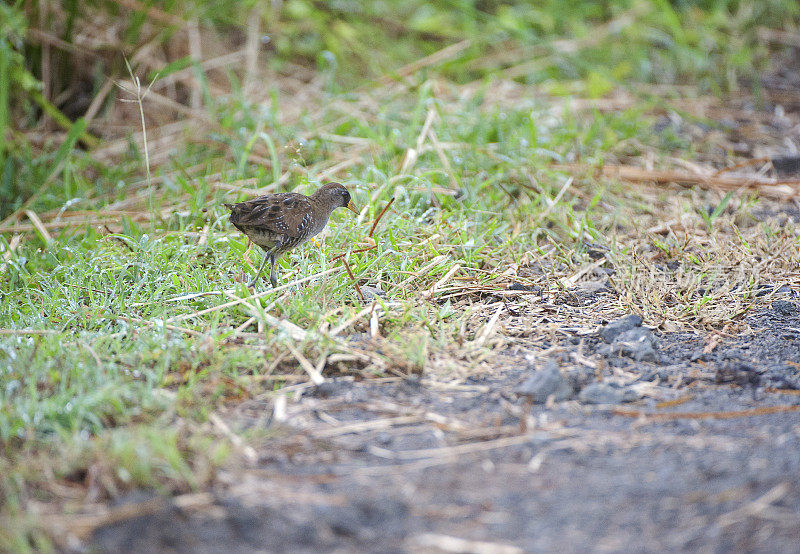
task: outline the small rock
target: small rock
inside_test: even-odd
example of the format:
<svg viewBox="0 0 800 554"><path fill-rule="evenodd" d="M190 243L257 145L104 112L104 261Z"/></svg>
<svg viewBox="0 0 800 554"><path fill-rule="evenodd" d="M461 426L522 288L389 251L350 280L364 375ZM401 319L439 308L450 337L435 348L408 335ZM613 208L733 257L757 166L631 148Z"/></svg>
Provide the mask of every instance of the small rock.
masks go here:
<svg viewBox="0 0 800 554"><path fill-rule="evenodd" d="M379 288L368 285L363 285L359 287L364 298L364 302L371 302L378 297L383 297L387 294Z"/></svg>
<svg viewBox="0 0 800 554"><path fill-rule="evenodd" d="M600 336L605 342L610 343L620 334L633 328L640 327L643 321L641 317L635 314L629 314L607 324L600 332Z"/></svg>
<svg viewBox="0 0 800 554"><path fill-rule="evenodd" d="M622 402L625 403L634 402L640 399L640 395L635 390L628 388L623 389Z"/></svg>
<svg viewBox="0 0 800 554"><path fill-rule="evenodd" d="M792 297L797 297L797 293L788 285L781 285L775 292L776 294L787 295L791 296Z"/></svg>
<svg viewBox="0 0 800 554"><path fill-rule="evenodd" d="M385 447L391 445L394 440L394 436L390 433L384 431L378 433L375 440L378 445Z"/></svg>
<svg viewBox="0 0 800 554"><path fill-rule="evenodd" d="M403 392L410 395L414 395L419 394L423 387L422 382L419 376L415 375L410 375L401 382L398 387L398 392Z"/></svg>
<svg viewBox="0 0 800 554"><path fill-rule="evenodd" d="M772 165L776 172L781 176L795 175L800 174L800 156L794 155L787 156L777 157L771 159Z"/></svg>
<svg viewBox="0 0 800 554"><path fill-rule="evenodd" d="M610 250L608 247L599 244L586 242L588 243L584 243L587 253L592 259L597 260L607 255Z"/></svg>
<svg viewBox="0 0 800 554"><path fill-rule="evenodd" d="M787 390L800 390L800 382L791 379L786 377L780 376L774 377L768 376L765 383L768 387L776 389Z"/></svg>
<svg viewBox="0 0 800 554"><path fill-rule="evenodd" d="M602 355L607 357L618 356L624 356L639 361L657 362L659 359L655 337L648 329L640 327L636 327L618 334L611 344L602 347L597 351Z"/></svg>
<svg viewBox="0 0 800 554"><path fill-rule="evenodd" d="M689 359L691 362L704 361L708 361L709 357L708 353L702 351L702 350L698 349L692 353Z"/></svg>
<svg viewBox="0 0 800 554"><path fill-rule="evenodd" d="M609 367L616 368L624 369L629 368L630 364L630 360L626 358L618 356L619 352L613 350L613 345L605 345L599 353L602 355L607 357L607 363Z"/></svg>
<svg viewBox="0 0 800 554"><path fill-rule="evenodd" d="M677 323L669 320L665 320L660 327L662 331L669 332L678 332L681 330L681 326Z"/></svg>
<svg viewBox="0 0 800 554"><path fill-rule="evenodd" d="M618 335L614 342L644 342L652 346L656 346L656 340L654 335L649 329L642 327L638 327L623 332Z"/></svg>
<svg viewBox="0 0 800 554"><path fill-rule="evenodd" d="M571 365L571 367L565 371L563 373L574 391L578 391L580 390L590 383L596 381L595 369L580 365Z"/></svg>
<svg viewBox="0 0 800 554"><path fill-rule="evenodd" d="M772 307L775 312L780 315L786 316L790 316L795 315L798 311L798 306L791 301L783 300L777 300L772 303Z"/></svg>
<svg viewBox="0 0 800 554"><path fill-rule="evenodd" d="M573 389L566 378L562 375L557 364L554 360L549 360L541 370L537 371L513 390L516 394L529 397L533 403L542 404L552 395L555 401L561 401L570 398L574 393Z"/></svg>
<svg viewBox="0 0 800 554"><path fill-rule="evenodd" d="M718 369L715 375L715 383L719 384L726 383L733 383L742 386L749 385L757 386L761 383L761 378L757 369L749 364L739 361L726 362L724 366Z"/></svg>
<svg viewBox="0 0 800 554"><path fill-rule="evenodd" d="M579 393L579 401L585 404L617 404L622 402L624 395L622 391L605 383L596 382L588 385Z"/></svg>
<svg viewBox="0 0 800 554"><path fill-rule="evenodd" d="M595 280L585 281L577 284L577 288L583 292L588 293L596 293L606 289L609 282L607 278Z"/></svg>
<svg viewBox="0 0 800 554"><path fill-rule="evenodd" d="M653 370L645 370L640 374L639 381L644 382L652 382L659 378L658 372Z"/></svg>
<svg viewBox="0 0 800 554"><path fill-rule="evenodd" d="M507 286L507 290L514 291L522 291L537 292L542 291L540 287L526 285L516 282L514 282Z"/></svg>
<svg viewBox="0 0 800 554"><path fill-rule="evenodd" d="M327 379L322 383L311 388L307 394L314 397L321 398L329 398L338 395L342 388L342 384L335 379Z"/></svg>

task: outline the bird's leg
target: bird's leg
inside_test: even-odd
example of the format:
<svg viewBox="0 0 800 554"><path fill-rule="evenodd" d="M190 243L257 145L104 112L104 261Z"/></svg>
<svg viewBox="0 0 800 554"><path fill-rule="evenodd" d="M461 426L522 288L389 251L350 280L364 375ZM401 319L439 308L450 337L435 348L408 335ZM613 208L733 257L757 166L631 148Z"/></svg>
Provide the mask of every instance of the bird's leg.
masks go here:
<svg viewBox="0 0 800 554"><path fill-rule="evenodd" d="M277 258L274 253L269 253L269 257L271 261L270 274L270 281L274 289L277 287L277 280L275 272L275 266Z"/></svg>
<svg viewBox="0 0 800 554"><path fill-rule="evenodd" d="M267 260L271 258L271 254L269 251L265 253L264 258L260 267L258 271L252 280L248 285L248 287L253 287L256 283L265 266L266 266Z"/></svg>

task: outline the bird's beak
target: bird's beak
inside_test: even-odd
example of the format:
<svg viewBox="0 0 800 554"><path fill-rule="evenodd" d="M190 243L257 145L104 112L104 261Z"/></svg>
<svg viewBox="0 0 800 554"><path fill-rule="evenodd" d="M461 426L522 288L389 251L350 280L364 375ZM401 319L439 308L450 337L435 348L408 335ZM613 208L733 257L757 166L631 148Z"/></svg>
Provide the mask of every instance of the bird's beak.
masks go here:
<svg viewBox="0 0 800 554"><path fill-rule="evenodd" d="M356 214L359 214L359 211L351 200L346 207L351 211Z"/></svg>

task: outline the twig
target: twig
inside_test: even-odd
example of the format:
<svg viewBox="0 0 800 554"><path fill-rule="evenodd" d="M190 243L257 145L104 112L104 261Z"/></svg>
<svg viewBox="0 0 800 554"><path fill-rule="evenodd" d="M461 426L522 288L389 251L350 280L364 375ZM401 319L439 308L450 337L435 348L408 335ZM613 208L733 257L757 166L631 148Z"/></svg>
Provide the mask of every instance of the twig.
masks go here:
<svg viewBox="0 0 800 554"><path fill-rule="evenodd" d="M237 449L243 453L251 465L255 465L258 460L258 456L254 448L244 443L242 438L231 430L229 426L215 413L211 412L209 419L214 426L226 436Z"/></svg>
<svg viewBox="0 0 800 554"><path fill-rule="evenodd" d="M647 420L702 419L729 419L743 417L748 417L781 413L792 412L800 410L800 406L796 405L790 406L772 406L743 410L716 412L678 412L656 413L649 413L636 410L630 410L618 408L612 410L613 414L629 417L640 418Z"/></svg>
<svg viewBox="0 0 800 554"><path fill-rule="evenodd" d="M790 488L788 482L781 482L759 498L731 512L724 514L717 519L716 523L721 527L726 527L736 523L749 516L758 516L763 512L772 504L785 496Z"/></svg>
<svg viewBox="0 0 800 554"><path fill-rule="evenodd" d="M522 554L524 550L513 545L493 542L471 540L447 535L431 533L426 533L414 536L409 539L411 550L421 549L425 551L432 550L453 553L492 554Z"/></svg>
<svg viewBox="0 0 800 554"><path fill-rule="evenodd" d="M562 278L561 283L565 288L569 288L575 285L582 277L590 272L606 263L607 259L603 257L598 260L587 266L575 274L568 278Z"/></svg>
<svg viewBox="0 0 800 554"><path fill-rule="evenodd" d="M8 244L8 249L4 252L3 257L3 261L0 265L0 275L4 273L8 262L21 241L22 235L17 234L12 237Z"/></svg>
<svg viewBox="0 0 800 554"><path fill-rule="evenodd" d="M313 432L314 438L330 438L351 433L361 433L368 431L383 430L398 426L424 422L425 418L415 415L384 418L360 422L344 425L339 425L333 428L325 429Z"/></svg>
<svg viewBox="0 0 800 554"><path fill-rule="evenodd" d="M573 177L569 177L550 204L542 211L537 218L535 226L538 226L541 221L546 217L559 202L567 190L569 189L573 182Z"/></svg>
<svg viewBox="0 0 800 554"><path fill-rule="evenodd" d="M330 332L330 336L335 336L348 327L371 312L373 308L372 306L368 306L360 311L350 319L336 327Z"/></svg>
<svg viewBox="0 0 800 554"><path fill-rule="evenodd" d="M443 255L438 255L430 261L412 275L399 284L398 287L403 287L407 285L412 281L425 274L438 264L445 262L448 258Z"/></svg>
<svg viewBox="0 0 800 554"><path fill-rule="evenodd" d="M490 336L496 325L500 315L505 306L501 301L500 304L488 323L484 328L479 336L475 341L476 346L482 346Z"/></svg>
<svg viewBox="0 0 800 554"><path fill-rule="evenodd" d="M664 401L656 403L656 408L665 408L672 407L691 401L695 396L690 394L672 400Z"/></svg>
<svg viewBox="0 0 800 554"><path fill-rule="evenodd" d="M360 298L362 302L365 302L365 298L351 269L346 259L341 257L342 264L343 263L346 270L351 279Z"/></svg>
<svg viewBox="0 0 800 554"><path fill-rule="evenodd" d="M275 398L274 402L273 411L273 417L274 421L279 422L284 422L288 419L287 408L287 398L286 394L278 394ZM285 388L281 390L287 390Z"/></svg>
<svg viewBox="0 0 800 554"><path fill-rule="evenodd" d="M33 210L28 209L24 211L28 218L32 223L35 228L39 233L42 239L45 243L47 245L53 241L52 237L47 230L38 216Z"/></svg>
<svg viewBox="0 0 800 554"><path fill-rule="evenodd" d="M758 158L755 158L743 161L743 162L732 165L733 166L724 167L713 173L713 177L718 177L723 173L731 171L752 165L755 165L759 163L766 163L772 160L768 157L762 157Z"/></svg>
<svg viewBox="0 0 800 554"><path fill-rule="evenodd" d="M102 361L92 347L87 343L83 341L78 341L78 344L82 346L89 351L95 362L98 368L102 370L103 366Z"/></svg>
<svg viewBox="0 0 800 554"><path fill-rule="evenodd" d="M317 177L320 181L331 177L342 170L362 162L363 156L359 155L335 164L317 173Z"/></svg>
<svg viewBox="0 0 800 554"><path fill-rule="evenodd" d="M320 385L326 381L320 372L316 370L309 360L290 343L287 342L286 345L292 354L297 360L309 376L315 385Z"/></svg>
<svg viewBox="0 0 800 554"><path fill-rule="evenodd" d="M452 188L458 190L460 186L450 163L438 139L435 129L431 128L428 133L428 135L441 162L451 182Z"/></svg>
<svg viewBox="0 0 800 554"><path fill-rule="evenodd" d="M381 310L377 304L373 302L373 310L370 317L370 335L373 339L380 335L379 328L379 322L380 314Z"/></svg>
<svg viewBox="0 0 800 554"><path fill-rule="evenodd" d="M344 252L335 256L331 258L330 263L336 261L350 254L361 253L373 250L377 248L377 244L368 247L348 252Z"/></svg>
<svg viewBox="0 0 800 554"><path fill-rule="evenodd" d="M381 86L391 83L398 77L406 77L416 72L425 67L427 67L456 56L473 44L468 38L457 43L448 46L432 54L404 66L390 75L382 77L378 82Z"/></svg>
<svg viewBox="0 0 800 554"><path fill-rule="evenodd" d="M88 126L97 114L105 99L111 91L114 85L115 80L112 78L108 78L104 83L96 95L93 99L84 115Z"/></svg>
<svg viewBox="0 0 800 554"><path fill-rule="evenodd" d="M455 273L461 269L460 264L456 263L449 269L447 273L428 290L424 295L424 296L428 298L432 297L436 290L449 280Z"/></svg>
<svg viewBox="0 0 800 554"><path fill-rule="evenodd" d="M228 342L232 340L245 329L251 325L256 321L256 316L252 316L243 323L236 328L231 336L227 338Z"/></svg>
<svg viewBox="0 0 800 554"><path fill-rule="evenodd" d="M414 148L409 148L406 152L399 171L399 174L406 174L414 165L418 157L423 144L437 112L431 107L428 112L420 132L417 138L416 147Z"/></svg>
<svg viewBox="0 0 800 554"><path fill-rule="evenodd" d="M483 452L528 443L534 435L533 433L525 434L499 438L494 440L474 442L455 446L414 450L407 450L395 452L394 455L397 459L406 460L422 458L436 458L443 457L447 458L458 457L468 453Z"/></svg>
<svg viewBox="0 0 800 554"><path fill-rule="evenodd" d="M800 395L800 390L794 389L779 389L771 387L767 387L769 388L765 388L765 392L770 393L774 393L792 395Z"/></svg>
<svg viewBox="0 0 800 554"><path fill-rule="evenodd" d="M238 379L255 383L269 381L279 381L296 382L300 381L304 382L308 380L306 375L282 374L276 374L264 375L260 374L258 375L243 375L238 377Z"/></svg>
<svg viewBox="0 0 800 554"><path fill-rule="evenodd" d="M372 237L375 230L379 222L384 215L388 210L395 200L393 196L376 218L368 234L368 237ZM372 247L368 248L371 249Z"/></svg>
<svg viewBox="0 0 800 554"><path fill-rule="evenodd" d="M144 324L148 327L162 326L166 329L187 334L191 336L201 336L204 334L191 329L170 324L157 320L146 320L134 317L110 314L103 316L112 319L119 319L133 323L140 323Z"/></svg>

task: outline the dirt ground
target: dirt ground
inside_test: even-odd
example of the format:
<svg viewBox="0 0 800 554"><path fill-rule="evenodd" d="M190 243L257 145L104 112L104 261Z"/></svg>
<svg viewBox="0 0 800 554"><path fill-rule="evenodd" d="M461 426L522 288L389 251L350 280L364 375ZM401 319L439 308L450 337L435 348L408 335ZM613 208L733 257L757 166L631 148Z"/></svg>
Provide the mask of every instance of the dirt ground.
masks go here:
<svg viewBox="0 0 800 554"><path fill-rule="evenodd" d="M152 506L145 514L97 529L91 540L95 549L110 552L271 552L368 551L372 552L705 551L797 552L800 548L800 359L800 308L790 293L747 318L753 333L737 336L701 336L687 333L655 334L627 319L642 350L620 339L618 323L600 327L598 334L566 336L536 352L517 352L502 357L484 377L359 380L340 378L303 390L299 401L276 407L273 402L248 401L227 413L227 424L241 433L271 429L250 442L252 466L221 474L213 492L178 497L169 504L135 495L120 502ZM566 385L546 399L518 394L521 382L548 371ZM547 384L527 382L528 391L547 393Z"/></svg>
<svg viewBox="0 0 800 554"><path fill-rule="evenodd" d="M593 332L562 327L548 342L529 337L469 374L427 368L422 377L365 379L338 376L317 387L307 384L286 387L291 396L246 400L222 415L248 464L221 472L213 490L166 500L136 493L118 501L119 521L94 530L90 543L95 550L109 552L470 552L478 553L626 551L800 552L800 300L787 288L749 313L743 333L665 333L646 329L635 317L603 322L600 307L615 291L603 286L564 301L598 317ZM789 131L775 123L758 137L759 144L780 145ZM794 226L800 222L796 203L787 202L760 215L782 214ZM518 330L537 325L537 321L513 321ZM774 155L770 148L758 146L751 155ZM674 132L691 134L685 121ZM487 293L486 304L504 301Z"/></svg>

